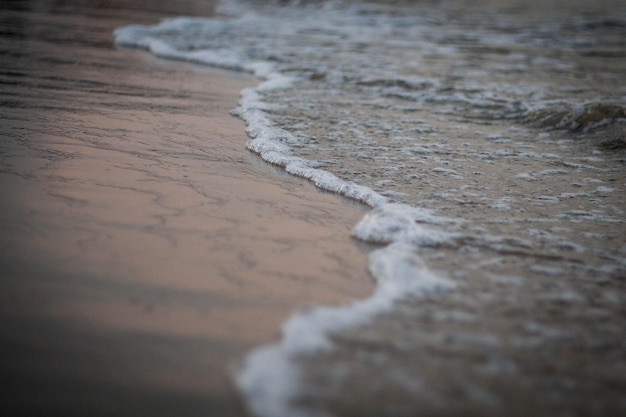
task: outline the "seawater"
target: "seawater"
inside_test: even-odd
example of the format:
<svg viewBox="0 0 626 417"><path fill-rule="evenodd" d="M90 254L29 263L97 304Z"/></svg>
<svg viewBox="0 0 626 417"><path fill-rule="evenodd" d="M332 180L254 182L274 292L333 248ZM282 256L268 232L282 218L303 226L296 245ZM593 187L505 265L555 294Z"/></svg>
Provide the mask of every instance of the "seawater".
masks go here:
<svg viewBox="0 0 626 417"><path fill-rule="evenodd" d="M116 30L116 44L147 49L157 56L254 73L261 84L242 92L240 106L233 112L248 123L249 149L293 174L310 179L320 188L342 194L373 208L353 229L354 238L377 245L370 255L370 270L379 285L372 298L340 308L319 308L297 314L284 325L281 343L250 352L236 379L253 413L261 416L394 415L473 413L498 415L516 403L522 413L583 411L594 415L626 409L619 392L626 382L616 369L626 368L625 341L626 211L626 5L617 2L464 1L326 2L222 2L216 18L176 17L152 26L130 26Z"/></svg>

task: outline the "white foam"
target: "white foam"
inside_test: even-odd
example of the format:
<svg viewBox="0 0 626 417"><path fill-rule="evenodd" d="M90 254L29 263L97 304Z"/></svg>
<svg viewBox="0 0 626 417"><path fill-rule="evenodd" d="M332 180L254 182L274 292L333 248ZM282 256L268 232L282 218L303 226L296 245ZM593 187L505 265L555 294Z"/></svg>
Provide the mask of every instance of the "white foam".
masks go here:
<svg viewBox="0 0 626 417"><path fill-rule="evenodd" d="M569 172L565 170L559 169L547 169L549 170L544 170L539 173L540 174L546 176L561 175L565 175L569 174Z"/></svg>
<svg viewBox="0 0 626 417"><path fill-rule="evenodd" d="M456 240L459 236L436 229L429 225L457 222L462 221L433 215L429 210L398 204L385 204L377 207L371 211L353 228L352 235L357 238L366 242L386 244L397 242L403 242L417 247L426 246L435 246Z"/></svg>
<svg viewBox="0 0 626 417"><path fill-rule="evenodd" d="M228 22L215 19L206 19L180 17L164 20L159 24L152 26L132 25L119 28L114 31L115 45L144 49L161 58L189 62L226 69L250 73L265 81L256 88L260 91L266 91L289 87L293 81L293 78L275 71L273 62L252 59L246 52L234 50L228 47L216 48L187 49L185 45L177 46L177 39L170 39L167 35L171 32L183 33L200 31L205 37L223 30ZM249 17L242 17L228 23L233 26L246 24ZM189 43L193 43L193 39L189 39Z"/></svg>
<svg viewBox="0 0 626 417"><path fill-rule="evenodd" d="M491 204L490 203L489 207L497 210L503 210L501 211L509 210L511 207L511 203L514 202L513 198L509 197L501 197L501 198L495 201Z"/></svg>
<svg viewBox="0 0 626 417"><path fill-rule="evenodd" d="M531 267L531 271L540 274L548 276L558 276L560 275L564 272L561 268L549 266L541 265L535 265Z"/></svg>
<svg viewBox="0 0 626 417"><path fill-rule="evenodd" d="M520 173L515 176L518 178L523 179L529 182L534 182L538 181L534 174L535 173L529 172L527 173Z"/></svg>
<svg viewBox="0 0 626 417"><path fill-rule="evenodd" d="M309 167L307 161L289 156L281 146L276 150L274 136L269 134L261 135L266 140L259 140L259 136L250 142L249 147L258 151L264 159L278 163L291 173L311 179L318 187L331 190L369 204L374 208L353 229L353 236L365 241L389 244L369 254L369 269L378 286L373 297L341 308L318 308L294 315L283 327L281 343L260 348L248 354L237 376L237 384L247 398L249 407L257 415L265 417L322 416L319 410L311 410L304 405L296 406L291 401L300 384L297 360L332 348L331 334L366 323L373 317L392 308L396 300L409 296L417 297L425 294L450 290L456 286L453 282L434 273L427 268L417 254L417 247L435 245L452 240L456 236L425 226L456 221L436 216L427 210L388 202L370 189L342 181L331 174L321 170ZM270 386L273 380L279 380L278 384Z"/></svg>
<svg viewBox="0 0 626 417"><path fill-rule="evenodd" d="M369 268L378 285L375 294L370 298L339 308L317 308L296 314L283 325L281 343L256 349L248 355L237 377L237 384L244 394L252 411L259 416L284 417L319 415L314 411L296 407L291 401L298 389L300 376L296 360L310 354L332 348L331 334L365 323L374 316L391 308L399 298L449 290L455 287L453 282L430 271L417 255L418 247L437 245L453 241L458 236L435 229L436 225L461 222L459 220L442 218L424 209L392 203L384 196L367 187L343 180L328 172L318 168L316 163L293 155L290 148L298 141L291 133L274 125L268 113L277 108L263 101L260 92L288 88L293 84L294 79L277 71L272 63L252 59L244 54L222 49L179 49L163 35L170 31L200 30L204 32L221 29L222 22L179 18L167 20L153 27L129 26L115 31L116 44L143 48L160 57L187 61L253 73L263 81L256 88L242 90L239 106L233 112L245 121L250 139L246 146L268 162L283 167L287 172L310 180L319 188L337 193L366 204L374 208L353 230L353 236L361 240L388 244L370 254ZM454 171L441 168L434 171L454 177L460 177Z"/></svg>
<svg viewBox="0 0 626 417"><path fill-rule="evenodd" d="M369 258L369 268L378 285L375 293L368 299L337 308L317 308L295 314L282 328L282 338L279 343L256 349L248 355L237 376L237 382L254 414L269 417L324 416L323 412L292 402L303 387L298 362L309 355L334 348L331 335L366 323L375 316L392 308L396 301L404 297L417 297L455 289L455 282L429 270L417 254L425 246L455 246L468 237L443 230L445 226L460 226L464 220L443 217L423 208L393 203L388 197L399 194L393 191L376 192L370 188L342 179L320 168L320 164L294 155L292 149L300 144L300 137L276 125L272 120L272 112L280 112L281 108L264 100L262 95L293 87L298 80L293 74L302 77L318 73L316 63L312 60L281 65L287 55L299 56L296 50L306 50L309 58L326 54L325 39L350 39L365 44L374 34L369 24L351 28L333 21L333 13L304 15L282 20L280 26L270 17L259 17L245 7L229 1L219 11L236 17L227 19L168 19L155 26L130 26L114 31L117 45L143 48L158 56L247 72L255 75L262 82L255 88L242 90L239 107L233 111L246 122L249 138L247 148L291 174L308 179L318 187L362 202L373 208L352 230L352 237L375 244L386 245L373 251ZM466 93L448 93L438 80L401 78L407 87L399 87L397 83L382 87L385 93L409 99L417 103L445 104L438 113L458 114L460 108L473 109L505 107L515 110L517 106L504 95L490 94L472 95L472 84L467 84ZM401 152L414 155L412 159L433 161L445 166L452 166L438 156L450 147L433 127L411 129L415 135L429 134L445 142L413 146L413 138L395 137L395 141L409 143ZM551 161L551 165L562 166L574 170L595 168L587 165L560 161L561 157L555 154L500 150L490 153L481 150L481 157L520 157ZM496 252L513 248L532 249L532 242L518 238L486 235L472 238ZM538 172L519 173L516 178L528 181L547 181L544 176L567 175L571 172L563 169L549 169ZM440 56L457 55L460 51L456 47L423 43L423 56ZM614 221L597 213L569 211L560 215L582 221ZM440 166L430 170L440 178L464 179L458 171ZM393 163L389 170L399 167L389 155L372 155L358 149L351 156L364 156ZM533 147L501 136L489 136L488 140L521 148ZM492 208L509 211L515 200L504 197L493 202ZM533 272L546 275L558 275L562 270L548 266L534 266ZM326 67L320 74L328 79L342 80L342 74ZM360 136L365 144L369 135L354 127L341 134ZM407 39L420 40L418 25L405 25L402 30L415 31ZM241 29L247 42L242 43L217 34L221 32L236 36ZM574 252L585 249L563 241L554 243ZM572 194L559 197L541 196L542 201L555 201L576 196ZM615 191L607 187L597 187L594 194L605 195ZM184 40L178 41L169 32L190 32ZM320 42L289 42L296 36L301 40L309 36ZM263 42L253 42L256 29L264 34ZM506 217L492 222L515 222L519 219ZM353 14L350 19L369 19L366 14ZM552 221L543 219L521 219L527 223ZM504 258L491 258L488 262L505 264ZM461 202L452 192L441 196ZM335 50L337 65L341 65L340 51ZM388 180L377 182L380 187L392 185ZM378 74L372 74L372 84L378 79ZM431 84L437 92L426 92ZM443 116L438 120L450 123ZM299 72L298 65L307 68ZM212 34L219 38L213 43Z"/></svg>
<svg viewBox="0 0 626 417"><path fill-rule="evenodd" d="M297 314L283 326L281 343L275 345L259 348L248 355L237 377L237 384L247 398L249 407L256 415L268 417L285 417L316 415L319 411L295 407L290 401L300 383L297 362L303 356L332 348L331 334L365 323L374 316L391 308L398 298L448 290L455 286L452 282L429 271L416 254L417 247L435 245L454 238L455 236L424 226L456 221L436 216L427 210L409 206L389 203L387 199L369 188L341 180L329 172L313 167L311 162L291 155L287 144L292 141L289 132L274 127L268 116L262 109L268 108L253 89L243 92L238 113L248 124L248 132L253 139L248 144L248 148L257 153L266 161L281 166L288 172L313 181L317 187L334 192L365 203L375 208L353 228L353 236L365 241L389 244L384 248L374 251L370 256L370 270L378 285L374 296L363 301L339 308L319 308ZM269 386L268 381L280 380L275 386Z"/></svg>
<svg viewBox="0 0 626 417"><path fill-rule="evenodd" d="M191 30L200 25L207 31L207 21L189 18L176 18L165 20L154 26L133 25L119 28L114 31L115 43L119 46L133 47L147 50L156 56L167 59L180 60L240 71L251 72L251 69L246 67L245 58L227 49L217 50L203 50L187 51L176 48L173 44L168 42L160 35L169 31L180 31ZM217 28L221 23L212 20L208 27Z"/></svg>
<svg viewBox="0 0 626 417"><path fill-rule="evenodd" d="M436 167L432 169L433 172L446 175L456 179L462 179L463 177L459 175L456 171L453 170L440 167Z"/></svg>
<svg viewBox="0 0 626 417"><path fill-rule="evenodd" d="M615 191L615 188L602 186L598 186L594 191L596 193L602 194L606 194L611 193Z"/></svg>
<svg viewBox="0 0 626 417"><path fill-rule="evenodd" d="M291 358L279 346L267 346L252 351L246 356L241 372L238 373L236 381L239 388L246 394L248 407L254 414L259 416L288 417L302 415L298 410L293 409L289 404L290 399L295 395L299 385L299 376L298 369L292 362Z"/></svg>
<svg viewBox="0 0 626 417"><path fill-rule="evenodd" d="M375 294L368 299L338 308L318 308L295 315L283 326L281 343L256 349L248 355L237 377L237 385L245 394L251 411L256 415L266 417L325 416L318 410L312 410L302 404L298 405L291 402L301 384L297 362L312 354L319 353L333 348L330 335L365 323L374 316L390 309L398 299L409 296L418 297L423 295L448 291L456 287L453 282L434 273L428 269L417 255L414 247L402 242L396 242L373 252L370 257L369 268L378 285Z"/></svg>

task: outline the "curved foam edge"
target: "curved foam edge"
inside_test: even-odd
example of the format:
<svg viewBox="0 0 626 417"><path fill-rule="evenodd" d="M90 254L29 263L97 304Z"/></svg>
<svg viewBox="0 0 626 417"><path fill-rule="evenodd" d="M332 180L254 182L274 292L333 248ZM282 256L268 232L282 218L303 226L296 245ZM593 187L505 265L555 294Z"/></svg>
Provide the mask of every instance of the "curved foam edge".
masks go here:
<svg viewBox="0 0 626 417"><path fill-rule="evenodd" d="M283 325L281 342L258 348L249 353L236 376L236 383L245 396L250 410L256 415L266 417L323 417L325 413L295 402L302 379L297 360L333 348L332 334L367 323L375 316L391 309L398 299L448 291L456 287L453 282L430 271L417 254L419 247L437 245L456 237L430 226L458 221L434 215L425 209L395 203L371 189L339 178L327 171L315 167L315 162L293 156L288 144L295 140L289 132L276 126L266 112L274 107L262 101L259 92L290 87L295 80L278 72L270 62L249 62L245 58L222 51L181 51L158 37L159 33L198 24L198 19L175 18L150 27L135 25L117 29L114 34L116 45L144 49L161 58L185 61L251 73L263 81L256 88L242 90L239 107L232 112L247 123L247 132L251 139L247 144L248 149L260 155L265 161L279 166L291 174L308 179L318 188L336 193L361 202L373 208L353 229L352 234L357 239L387 245L373 251L369 257L369 269L377 284L374 294L369 298L340 307L320 307L297 313ZM206 25L219 25L220 22L205 20Z"/></svg>
<svg viewBox="0 0 626 417"><path fill-rule="evenodd" d="M287 321L282 328L282 340L277 344L257 348L248 354L236 378L237 386L245 394L250 410L256 415L264 417L326 417L325 411L310 408L306 405L297 403L298 389L304 385L299 369L298 361L333 348L332 334L367 323L371 318L392 308L396 300L409 296L418 297L429 294L446 292L455 288L455 283L430 271L416 254L414 246L401 242L396 242L375 251L370 255L369 268L377 283L377 289L372 297L338 308L321 307L297 314Z"/></svg>
<svg viewBox="0 0 626 417"><path fill-rule="evenodd" d="M395 301L401 298L451 290L455 287L454 283L430 271L422 262L416 253L418 247L435 245L453 238L452 234L432 229L425 224L442 224L454 221L433 214L425 209L394 203L367 187L344 181L329 172L314 167L314 162L293 156L287 144L294 141L289 132L274 126L263 110L268 108L257 92L266 88L263 82L258 89L243 90L239 108L234 112L248 124L247 131L251 138L247 145L248 149L260 155L265 161L280 166L293 175L309 179L320 189L331 191L366 204L373 208L353 229L352 234L356 239L388 245L372 252L369 258L369 269L377 284L376 292L370 298L338 308L320 307L296 314L283 325L281 343L258 348L249 353L236 377L237 386L245 395L251 410L255 415L266 417L323 417L326 413L294 402L298 394L298 387L302 385L297 360L333 348L331 334L364 324L375 316L392 308Z"/></svg>

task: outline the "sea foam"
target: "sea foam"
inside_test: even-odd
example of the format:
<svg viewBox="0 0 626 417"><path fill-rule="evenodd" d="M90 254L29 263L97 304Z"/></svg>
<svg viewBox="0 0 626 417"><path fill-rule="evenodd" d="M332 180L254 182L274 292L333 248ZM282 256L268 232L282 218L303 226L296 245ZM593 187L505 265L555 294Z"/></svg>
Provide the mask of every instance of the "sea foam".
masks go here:
<svg viewBox="0 0 626 417"><path fill-rule="evenodd" d="M581 177L583 170L602 176L605 170L569 161L572 141L551 140L561 129L582 133L605 127L623 126L623 105L583 105L563 102L559 97L581 89L581 85L547 88L542 77L536 82L523 77L537 66L546 74L561 73L561 60L526 50L534 42L555 41L558 47L570 48L566 41L549 33L553 25L533 35L526 31L475 28L468 37L466 25L453 27L435 11L430 17L397 13L385 14L361 5L334 13L337 2L317 2L310 8L271 8L272 15L262 14L231 0L219 9L228 16L209 19L175 18L153 26L129 26L115 31L117 45L145 49L160 57L247 72L259 78L258 87L242 90L239 105L233 112L247 123L247 148L269 162L324 189L364 203L372 209L352 228L352 236L375 246L369 257L369 269L378 286L370 298L340 307L319 307L297 313L283 325L281 342L253 350L246 358L236 378L253 414L266 417L325 416L324 412L298 402L307 378L300 367L302 359L335 349L334 335L368 323L382 313L392 311L399 300L449 292L457 287L459 275L469 271L526 275L507 257L531 260L530 274L551 278L578 270L613 273L625 264L591 265L577 260L591 250L556 234L556 226L577 227L581 224L624 223L622 213L603 202L620 194L617 182L591 186L592 179ZM437 253L441 259L452 253L468 271L454 271L452 279L428 268L420 256L436 261L431 248L453 249ZM547 244L534 234L524 234L530 224L552 226L556 236ZM526 136L522 127L507 125L504 120L549 127L550 133ZM552 183L560 191L564 183L576 183L577 193L551 192ZM304 158L298 150L310 146L320 156L317 160ZM584 198L590 202L579 209L561 202ZM543 192L532 194L539 185Z"/></svg>
<svg viewBox="0 0 626 417"><path fill-rule="evenodd" d="M274 125L268 112L273 110L273 106L263 101L260 92L289 88L295 79L278 71L271 62L254 60L227 50L186 50L164 39L169 31L195 31L202 24L202 31L218 30L222 22L187 18L167 19L157 25L149 27L136 25L120 28L115 31L116 45L144 49L161 58L185 61L251 73L261 80L259 86L242 90L239 106L232 112L245 121L250 139L246 147L261 156L265 161L281 167L289 173L310 180L318 188L336 193L365 204L374 209L354 227L353 236L364 241L387 245L370 253L369 269L377 284L375 292L370 298L341 307L320 307L297 313L283 325L281 341L277 344L258 348L248 354L236 378L238 386L246 396L250 409L257 415L267 417L289 417L318 415L316 411L294 406L291 402L298 392L300 373L297 362L298 358L332 348L331 334L363 324L374 316L390 309L399 298L449 291L456 286L452 281L429 270L417 254L418 247L437 245L454 238L453 235L430 227L457 221L440 217L425 209L393 203L386 197L367 187L341 179L328 171L316 168L316 162L293 156L289 144L295 140L290 132Z"/></svg>
<svg viewBox="0 0 626 417"><path fill-rule="evenodd" d="M449 291L455 288L456 284L452 281L430 271L415 252L415 247L399 241L372 252L369 259L369 269L378 284L375 293L368 299L337 308L319 307L306 312L300 312L287 321L282 328L282 339L280 343L259 348L248 354L240 371L237 376L237 384L246 395L250 409L257 415L267 417L324 416L323 412L302 405L298 406L291 403L299 392L301 374L299 370L298 360L333 348L331 335L363 324L376 315L390 310L396 300L409 296L416 297Z"/></svg>

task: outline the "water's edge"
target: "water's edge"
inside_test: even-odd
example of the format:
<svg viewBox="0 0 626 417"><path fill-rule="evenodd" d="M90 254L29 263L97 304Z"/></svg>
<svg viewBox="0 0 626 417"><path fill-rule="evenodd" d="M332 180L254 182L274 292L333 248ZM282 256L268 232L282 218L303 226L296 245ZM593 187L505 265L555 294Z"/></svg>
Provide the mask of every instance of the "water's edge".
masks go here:
<svg viewBox="0 0 626 417"><path fill-rule="evenodd" d="M590 300L584 309L574 306L581 299L596 295L606 298L606 314L620 314L617 301L622 296L619 277L625 266L612 225L623 225L620 197L615 197L621 178L619 153L605 164L595 144L569 141L533 126L585 134L609 126L619 139L626 114L624 106L611 94L611 78L622 71L619 66L597 83L611 100L585 103L589 95L601 97L591 86L561 84L546 93L542 86L563 75L565 64L545 58L546 79L532 80L533 52L554 40L540 31L508 28L524 40L499 40L509 35L505 23L474 41L462 25L449 32L442 30L421 58L433 61L432 73L401 73L402 57L387 73L353 76L354 69L371 57L385 57L384 52L360 55L359 36L372 10L360 10L351 43L346 42L346 55L325 66L282 64L280 52L263 61L243 40L242 54L212 47L213 35L248 27L245 36L254 36L253 15L238 14L226 29L223 21L200 22L189 18L169 19L153 27L129 26L115 31L117 45L144 49L159 57L248 72L261 81L256 88L242 90L239 107L232 112L247 123L248 149L268 162L323 189L362 203L372 210L351 230L354 238L380 246L369 254L369 271L378 285L372 297L338 308L320 307L296 314L283 325L281 342L251 351L235 378L253 414L266 417L325 416L325 406L306 387L314 386L333 407L342 407L341 389L324 391L325 375L316 382L305 362L330 353L342 337L344 350L356 343L373 364L394 362L395 348L405 342L407 353L421 349L441 355L441 367L452 376L441 391L459 389L470 403L487 408L499 402L473 383L491 372L504 397L525 403L524 392L498 385L500 375L508 383L516 379L517 366L505 353L524 361L544 342L559 352L565 331L548 329L551 325L561 329L563 317L574 317L570 337L585 340L585 353L596 355L593 334L596 304ZM438 382L437 368L428 364L428 354L422 359L405 359L413 371L405 371L402 361L379 372L392 380L390 392L407 391L407 416L417 403L446 408L420 384L421 371L432 372L432 381ZM315 81L327 79L332 94L333 83L349 85L320 112L306 113L328 121L325 127L337 136L320 146L319 160L309 160L301 150L325 130L309 128L298 112L308 110L306 99L318 100ZM346 141L355 135L356 150L367 145L366 161L380 155L380 166L372 168L355 165L331 174L334 148L343 134ZM304 37L311 35L307 59L314 61L319 43L333 44L330 54L344 51L344 37L331 26L312 26L296 32ZM360 360L343 353L326 362L346 366L327 378L337 386L377 372L356 370ZM458 372L447 364L446 351L458 342L458 358L479 346L478 365L467 359L459 368L477 375L474 380L455 382ZM357 122L343 132L332 127L333 112L339 109L354 117L374 118L373 128L365 134ZM310 88L303 101L288 100L283 108L265 97L284 98L279 93L296 85ZM404 179L381 175L394 161L392 151L404 152ZM618 350L617 326L598 329L607 339L606 361ZM558 395L571 378L581 378L568 367L577 362L571 346L563 378L553 384ZM580 237L602 236L608 249L591 250L579 244ZM287 38L289 31L274 33L271 18L257 26L272 40ZM453 60L455 70L437 80L439 60ZM398 116L402 127L385 137L385 118ZM502 308L513 319L490 322L489 308ZM392 36L386 45L401 56L406 38ZM619 56L620 45L608 42L614 50L589 51L603 57ZM542 383L549 378L530 361L528 373ZM386 328L367 325L386 313L393 313ZM400 19L385 29L402 31L416 22ZM527 90L510 81L523 73L529 77ZM583 189L611 181L616 187L601 186L581 193L566 192L571 188ZM571 143L585 154L567 151L564 157L554 153ZM339 178L341 172L344 178L368 178L372 187ZM474 62L476 66L466 85L461 73ZM413 317L425 314L417 329L407 329ZM352 148L336 160L360 159ZM451 146L444 137L456 128L460 133ZM435 307L419 309L413 305L430 298ZM561 300L556 314L550 301L538 306L539 299ZM287 120L294 132L280 128L274 120ZM380 392L374 382L357 393ZM430 191L409 194L416 182ZM381 342L385 332L397 332L393 341ZM354 101L340 96L365 89ZM432 320L447 323L428 334ZM494 67L481 66L485 55L494 60ZM505 334L510 346L503 349L498 338ZM470 323L485 335L463 329ZM508 127L501 121L515 119L520 123ZM542 395L541 388L532 388L528 395ZM564 394L555 401L576 402ZM516 305L517 289L526 297ZM457 326L451 336L445 332L446 326ZM524 273L542 278L525 281ZM592 226L567 228L588 221ZM436 108L430 115L421 117L429 107ZM412 35L428 37L427 29ZM412 205L398 203L405 195ZM284 55L295 54L287 45ZM429 142L431 133L439 143ZM593 389L603 389L602 380ZM533 317L548 330L532 322ZM467 291L470 276L473 289ZM601 215L606 210L616 215Z"/></svg>
<svg viewBox="0 0 626 417"><path fill-rule="evenodd" d="M272 107L262 101L258 92L289 88L293 80L288 76L276 71L270 62L258 62L242 66L218 54L196 53L182 53L159 41L146 41L144 26L129 26L115 31L115 42L117 46L143 49L161 58L182 61L251 73L261 81L257 87L242 90L239 107L232 111L248 125L246 131L251 139L246 147L269 163L280 167L290 174L309 180L319 189L332 192L362 203L374 209L353 229L353 237L368 242L383 244L382 248L373 250L369 256L369 270L377 284L376 292L368 299L341 307L328 308L320 307L296 314L283 325L281 342L273 345L261 347L249 353L236 377L237 384L243 393L253 414L270 417L292 417L315 411L292 407L291 402L299 384L298 358L322 351L331 347L330 334L363 324L376 315L392 308L395 300L409 296L417 296L448 291L454 288L454 283L430 270L415 252L415 243L427 244L438 239L437 233L415 224L415 218L438 224L447 220L421 209L395 203L369 188L341 180L331 173L315 167L314 163L292 155L286 144L291 133L275 126L264 109ZM397 224L402 232L393 237L388 234L389 224ZM185 17L163 21L163 25L185 24Z"/></svg>

